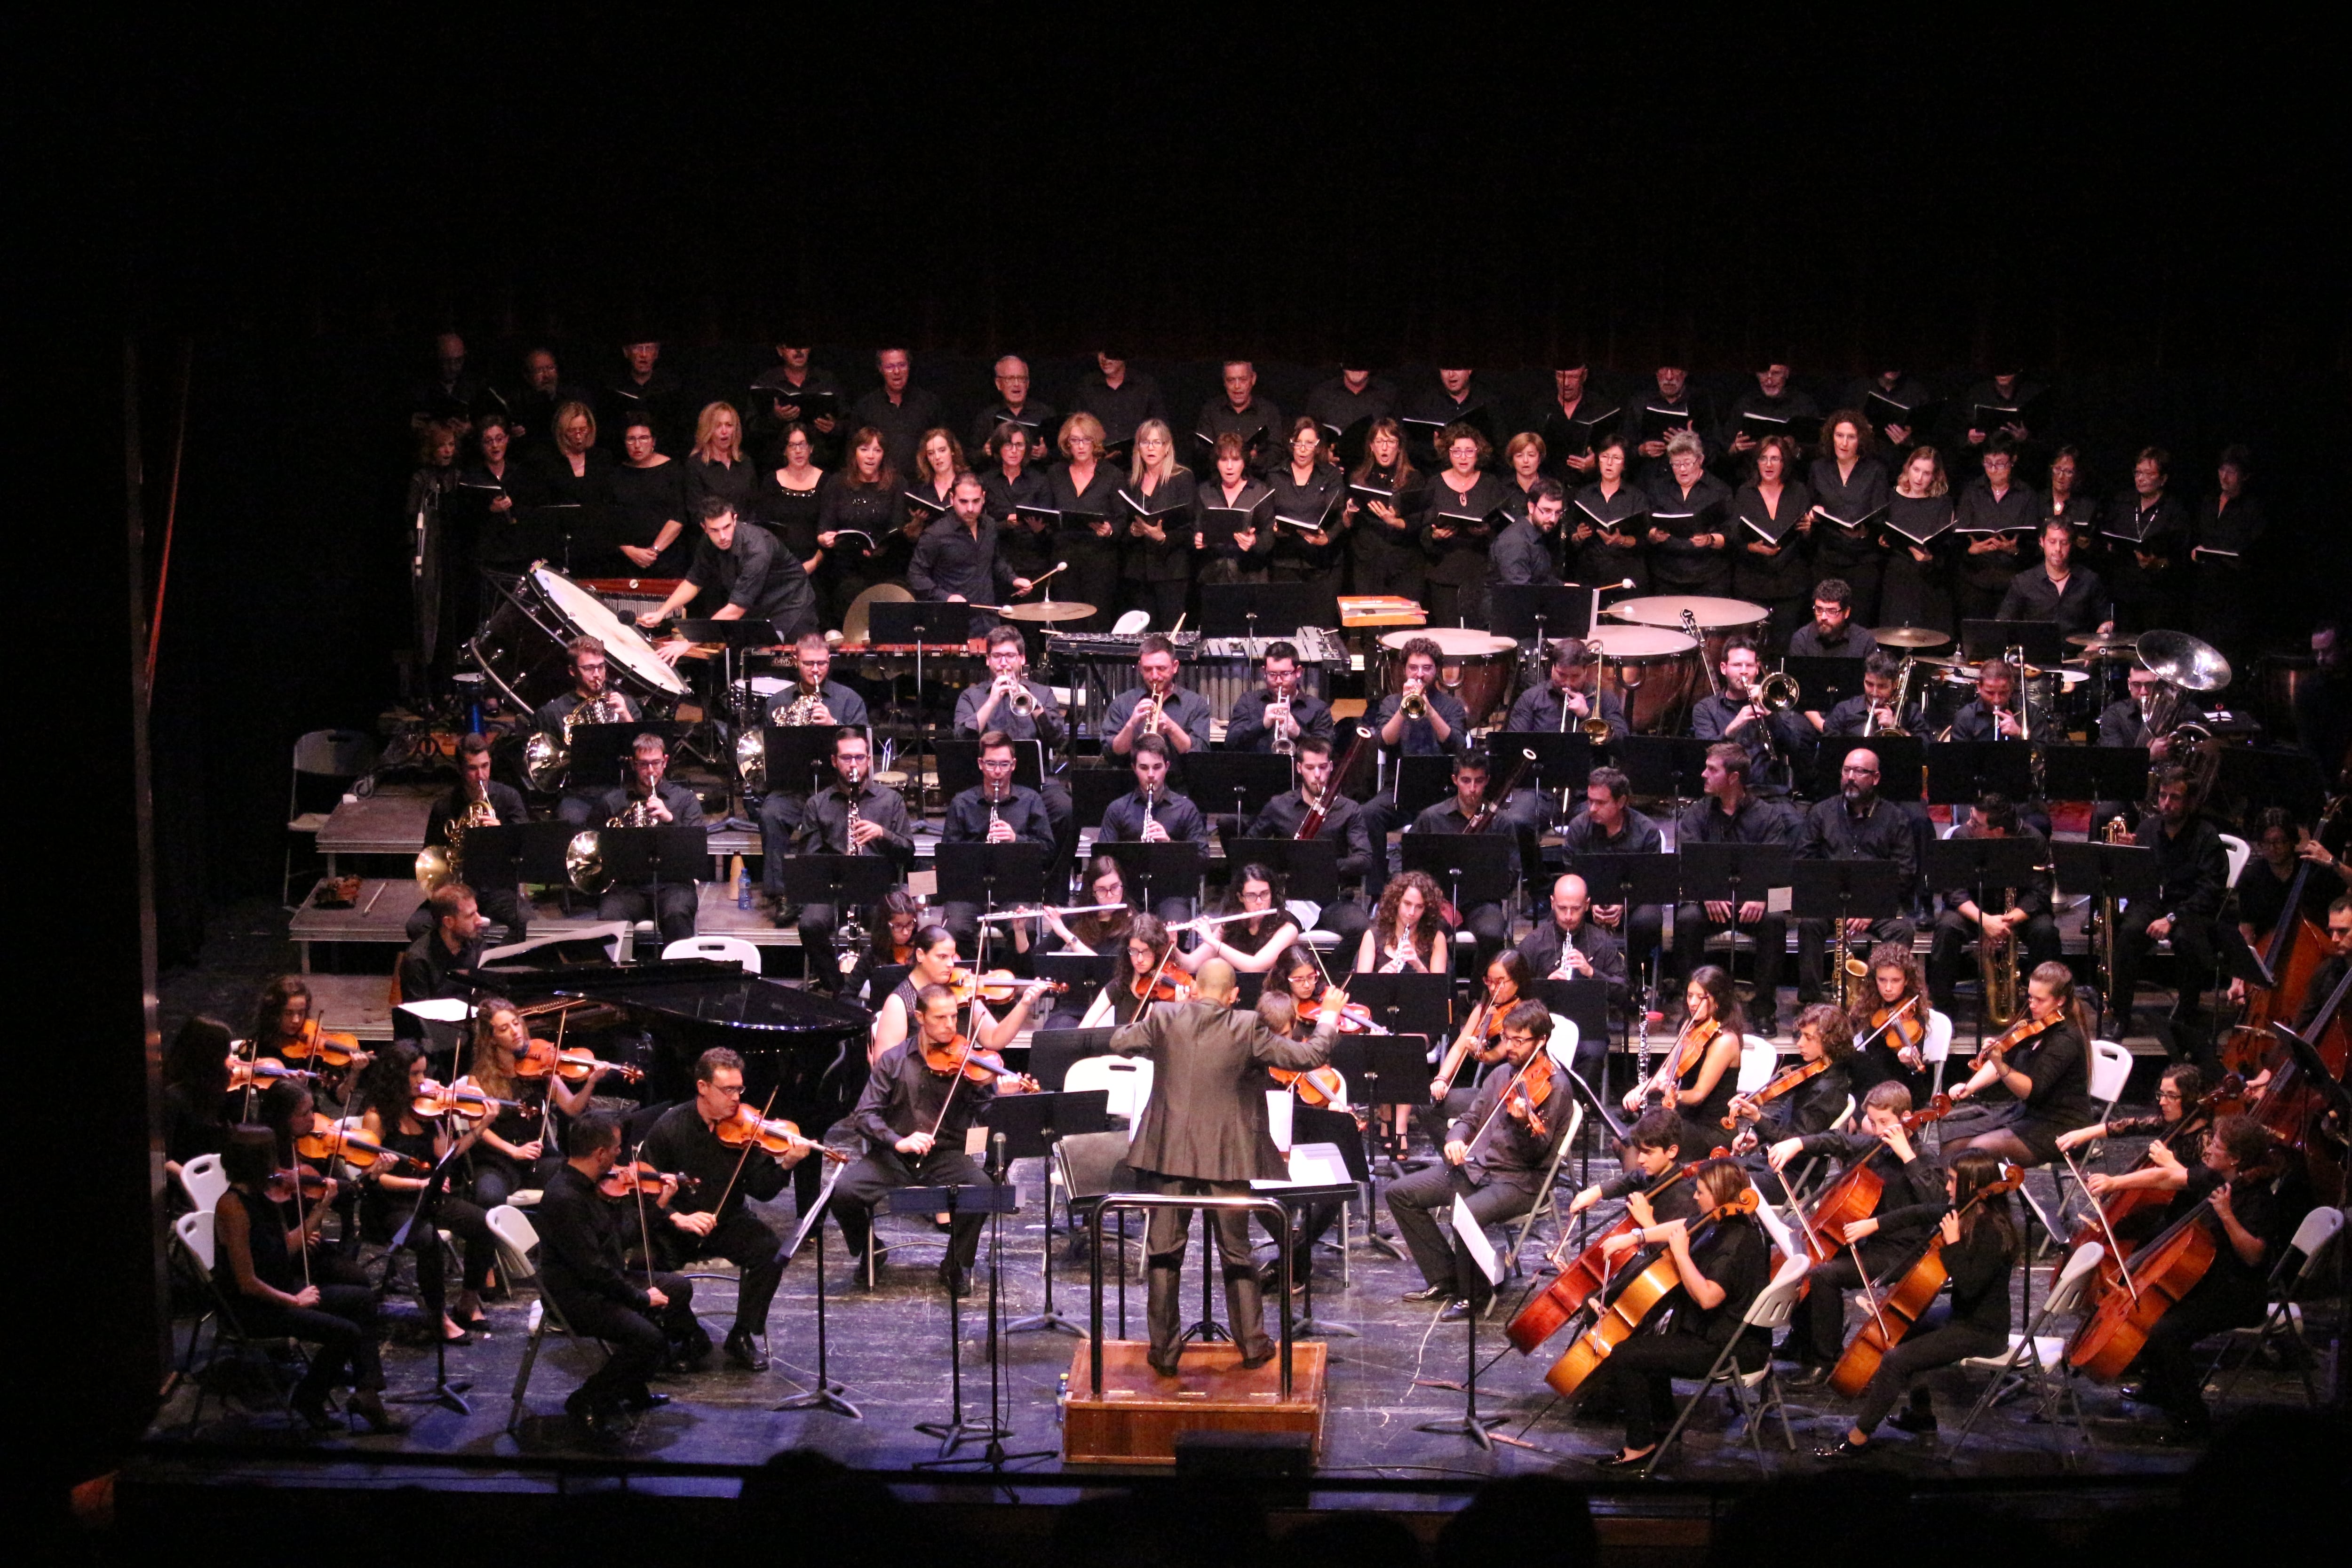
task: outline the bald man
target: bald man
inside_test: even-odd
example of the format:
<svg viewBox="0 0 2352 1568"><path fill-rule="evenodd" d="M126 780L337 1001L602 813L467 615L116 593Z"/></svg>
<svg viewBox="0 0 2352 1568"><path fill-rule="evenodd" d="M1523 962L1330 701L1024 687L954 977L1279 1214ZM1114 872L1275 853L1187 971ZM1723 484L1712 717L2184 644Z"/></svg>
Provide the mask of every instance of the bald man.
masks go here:
<svg viewBox="0 0 2352 1568"><path fill-rule="evenodd" d="M1154 1063L1154 1087L1129 1149L1129 1161L1143 1191L1170 1194L1247 1196L1253 1179L1283 1180L1288 1168L1270 1136L1263 1068L1304 1069L1327 1063L1344 993L1328 988L1312 1038L1299 1042L1273 1030L1256 1013L1234 1008L1237 981L1228 962L1212 958L1195 974L1192 1000L1152 1005L1137 1021L1116 1031L1109 1047L1115 1054L1148 1056ZM1175 1377L1181 1354L1180 1281L1189 1229L1187 1210L1153 1209L1146 1232L1151 1366L1161 1377ZM1276 1349L1265 1331L1260 1285L1253 1262L1246 1211L1217 1211L1213 1222L1224 1274L1229 1323L1248 1367L1263 1365Z"/></svg>
<svg viewBox="0 0 2352 1568"><path fill-rule="evenodd" d="M1624 950L1614 937L1591 921L1591 902L1585 881L1578 875L1565 874L1555 882L1549 900L1549 920L1539 921L1517 946L1535 979L1598 979L1605 984L1612 1011L1623 1007L1631 993ZM1573 1064L1579 1074L1598 1089L1609 1044L1605 1037L1579 1037Z"/></svg>

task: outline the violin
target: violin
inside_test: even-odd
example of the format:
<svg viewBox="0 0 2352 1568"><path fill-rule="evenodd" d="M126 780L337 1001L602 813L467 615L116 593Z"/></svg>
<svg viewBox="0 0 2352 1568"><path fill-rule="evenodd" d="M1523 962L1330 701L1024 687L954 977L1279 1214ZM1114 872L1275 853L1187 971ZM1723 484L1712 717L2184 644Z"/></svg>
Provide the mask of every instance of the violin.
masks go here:
<svg viewBox="0 0 2352 1568"><path fill-rule="evenodd" d="M1539 1048L1517 1075L1515 1084L1506 1093L1503 1102L1507 1114L1523 1122L1537 1139L1549 1138L1549 1129L1540 1110L1549 1101L1557 1081L1559 1069L1549 1051Z"/></svg>
<svg viewBox="0 0 2352 1568"><path fill-rule="evenodd" d="M307 1203L316 1203L327 1197L330 1180L324 1174L307 1166L299 1165L273 1172L264 1185L264 1196L270 1202L283 1204L299 1198Z"/></svg>
<svg viewBox="0 0 2352 1568"><path fill-rule="evenodd" d="M1352 1001L1343 1003L1335 1025L1336 1032L1346 1034L1382 1032L1375 1023L1369 1004ZM1330 988L1327 985L1313 1001L1298 1005L1297 1011L1302 1017L1320 1010L1323 994Z"/></svg>
<svg viewBox="0 0 2352 1568"><path fill-rule="evenodd" d="M1324 1066L1307 1069L1268 1068L1269 1074L1276 1082L1290 1089L1303 1104L1321 1109L1333 1105L1345 1094L1345 1079L1337 1068Z"/></svg>
<svg viewBox="0 0 2352 1568"><path fill-rule="evenodd" d="M1529 1354L1580 1311L1593 1294L1606 1286L1611 1275L1605 1260L1605 1244L1613 1237L1632 1234L1638 1226L1629 1212L1589 1244L1570 1263L1561 1268L1549 1284L1509 1321L1506 1337L1523 1354ZM1695 1162L1669 1173L1643 1194L1653 1204L1660 1195L1697 1172L1701 1163ZM1728 1150L1717 1150L1717 1156L1727 1156Z"/></svg>
<svg viewBox="0 0 2352 1568"><path fill-rule="evenodd" d="M1789 1093L1828 1069L1833 1064L1824 1056L1812 1061L1799 1064L1780 1071L1752 1095L1736 1096L1731 1104L1732 1113L1720 1118L1720 1125L1727 1130L1735 1129L1743 1116L1757 1120L1763 1106Z"/></svg>
<svg viewBox="0 0 2352 1568"><path fill-rule="evenodd" d="M945 1044L923 1040L920 1054L928 1069L944 1075L960 1075L964 1079L977 1083L997 1081L1000 1089L1007 1093L1037 1092L1040 1088L1035 1079L1010 1068L998 1054L975 1047L966 1037L959 1036Z"/></svg>
<svg viewBox="0 0 2352 1568"><path fill-rule="evenodd" d="M640 1194L650 1196L660 1196L666 1182L674 1181L679 1192L692 1192L699 1186L699 1179L690 1175L663 1173L647 1162L618 1163L598 1181L598 1190L608 1198L622 1199Z"/></svg>
<svg viewBox="0 0 2352 1568"><path fill-rule="evenodd" d="M1830 1386L1849 1398L1858 1397L1893 1348L1928 1310L1948 1277L1941 1257L1944 1239L1940 1226L1931 1233L1923 1254L1881 1290L1864 1296L1864 1321L1836 1363L1829 1378ZM1964 1216L1984 1200L2016 1190L2023 1182L2023 1170L2017 1165L2004 1163L1998 1178L1972 1195L1958 1212Z"/></svg>
<svg viewBox="0 0 2352 1568"><path fill-rule="evenodd" d="M293 1080L316 1082L319 1075L313 1071L290 1068L273 1058L261 1058L253 1062L233 1058L229 1062L229 1088L232 1092L278 1081Z"/></svg>
<svg viewBox="0 0 2352 1568"><path fill-rule="evenodd" d="M599 1059L588 1048L580 1047L558 1047L551 1042L533 1037L517 1057L514 1070L516 1077L531 1080L554 1076L568 1084L580 1085L599 1069L630 1083L642 1079L643 1070L628 1065Z"/></svg>
<svg viewBox="0 0 2352 1568"><path fill-rule="evenodd" d="M1181 977L1170 977L1163 974L1156 978L1138 976L1129 984L1130 993L1138 1002L1179 1002L1192 999L1192 987L1189 980Z"/></svg>
<svg viewBox="0 0 2352 1568"><path fill-rule="evenodd" d="M1653 1243L1621 1268L1612 1281L1615 1288L1593 1321L1546 1374L1546 1383L1561 1397L1571 1396L1616 1348L1641 1331L1649 1313L1681 1288L1680 1275L1669 1247ZM1731 1202L1686 1221L1694 1244L1703 1232L1729 1218L1754 1215L1760 1200L1755 1190L1748 1186Z"/></svg>
<svg viewBox="0 0 2352 1568"><path fill-rule="evenodd" d="M754 1143L772 1154L782 1155L795 1149L813 1150L833 1163L847 1164L851 1157L847 1152L806 1138L793 1121L780 1118L762 1118L748 1107L739 1106L734 1115L715 1124L712 1130L721 1145L742 1150Z"/></svg>
<svg viewBox="0 0 2352 1568"><path fill-rule="evenodd" d="M1899 1003L1875 1009L1870 1016L1869 1034L1864 1042L1883 1035L1888 1037L1889 1047L1899 1055L1905 1051L1916 1052L1923 1048L1927 1031L1916 1007L1920 998L1915 994Z"/></svg>
<svg viewBox="0 0 2352 1568"><path fill-rule="evenodd" d="M429 1079L425 1079L410 1104L411 1113L423 1120L436 1120L451 1116L467 1121L484 1120L500 1110L522 1109L518 1101L493 1097L465 1080L445 1087Z"/></svg>
<svg viewBox="0 0 2352 1568"><path fill-rule="evenodd" d="M2045 1020L2037 1020L2030 1015L2018 1020L2000 1035L1985 1042L1971 1060L1969 1066L1971 1071L1979 1070L1990 1061L1995 1052L2006 1052L2066 1023L2066 1013L2063 1010Z"/></svg>
<svg viewBox="0 0 2352 1568"><path fill-rule="evenodd" d="M1679 1079L1689 1075L1704 1059L1706 1052L1722 1028L1721 1020L1712 1017L1694 1026L1686 1026L1678 1047L1675 1077Z"/></svg>
<svg viewBox="0 0 2352 1568"><path fill-rule="evenodd" d="M950 982L950 989L957 1006L968 1005L976 999L996 1005L1013 1002L1033 984L1056 994L1066 993L1067 985L1066 982L1024 980L1006 971L992 971L984 973L956 968Z"/></svg>
<svg viewBox="0 0 2352 1568"><path fill-rule="evenodd" d="M289 1060L313 1060L329 1068L347 1068L362 1053L357 1036L324 1030L318 1016L305 1018L300 1030L293 1039L282 1043L276 1047L278 1055Z"/></svg>
<svg viewBox="0 0 2352 1568"><path fill-rule="evenodd" d="M424 1161L392 1151L375 1141L321 1114L315 1114L311 1130L296 1135L296 1152L303 1160L338 1160L355 1168L383 1173L424 1174L431 1168Z"/></svg>

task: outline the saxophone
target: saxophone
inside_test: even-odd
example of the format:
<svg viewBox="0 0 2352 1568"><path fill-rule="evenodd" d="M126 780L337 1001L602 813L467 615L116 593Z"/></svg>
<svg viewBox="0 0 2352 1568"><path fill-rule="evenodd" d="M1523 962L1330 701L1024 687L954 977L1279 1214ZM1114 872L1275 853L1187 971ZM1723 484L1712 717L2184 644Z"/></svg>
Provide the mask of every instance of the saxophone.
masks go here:
<svg viewBox="0 0 2352 1568"><path fill-rule="evenodd" d="M1998 941L1981 935L1979 944L1979 977L1987 1025L1996 1029L2004 1029L2017 1017L2019 1010L2019 942L2014 932L2005 931ZM2002 913L2007 915L2014 907L2014 888L2004 888Z"/></svg>

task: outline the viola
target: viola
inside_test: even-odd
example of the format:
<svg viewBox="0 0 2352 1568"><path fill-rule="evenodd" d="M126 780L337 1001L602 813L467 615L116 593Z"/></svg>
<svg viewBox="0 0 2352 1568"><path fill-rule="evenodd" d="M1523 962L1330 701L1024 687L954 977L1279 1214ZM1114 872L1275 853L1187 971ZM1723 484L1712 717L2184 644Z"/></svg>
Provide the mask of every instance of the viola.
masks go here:
<svg viewBox="0 0 2352 1568"><path fill-rule="evenodd" d="M1969 1066L1972 1072L1980 1069L1990 1062L1996 1051L2006 1052L2034 1039L2067 1022L2067 1013L2063 1009L2046 1020L2038 1020L2030 1015L2018 1020L2000 1035L1985 1042L1971 1060Z"/></svg>
<svg viewBox="0 0 2352 1568"><path fill-rule="evenodd" d="M996 1053L977 1047L965 1037L958 1036L947 1043L923 1040L920 1052L926 1068L941 1075L959 1075L964 1079L977 1083L995 1081L1005 1093L1036 1092L1039 1087L1035 1079L1010 1068Z"/></svg>
<svg viewBox="0 0 2352 1568"><path fill-rule="evenodd" d="M666 1182L675 1180L680 1192L692 1192L699 1186L698 1179L690 1175L665 1173L646 1161L618 1163L598 1181L598 1190L608 1198L620 1199L641 1194L650 1196L660 1196Z"/></svg>
<svg viewBox="0 0 2352 1568"><path fill-rule="evenodd" d="M303 1160L338 1160L355 1168L382 1173L421 1174L431 1169L424 1161L389 1150L379 1142L324 1115L314 1113L313 1128L296 1136L296 1152Z"/></svg>
<svg viewBox="0 0 2352 1568"><path fill-rule="evenodd" d="M781 1155L797 1149L812 1150L835 1163L848 1163L849 1153L805 1137L795 1123L786 1119L761 1117L748 1107L739 1106L734 1115L715 1124L712 1130L720 1143L731 1148L746 1149L754 1143L770 1153Z"/></svg>
<svg viewBox="0 0 2352 1568"><path fill-rule="evenodd" d="M466 1080L446 1087L426 1079L410 1104L411 1113L423 1120L435 1120L453 1116L460 1120L474 1121L487 1118L502 1110L521 1110L519 1101L493 1097Z"/></svg>
<svg viewBox="0 0 2352 1568"><path fill-rule="evenodd" d="M1873 1215L1884 1190L1884 1181L1868 1159L1858 1159L1845 1168L1806 1205L1806 1225L1801 1228L1809 1255L1815 1265L1824 1262L1843 1245L1843 1230L1850 1223ZM1938 1094L1925 1107L1905 1114L1900 1121L1906 1137L1949 1113L1952 1103L1948 1094Z"/></svg>
<svg viewBox="0 0 2352 1568"><path fill-rule="evenodd" d="M599 1069L630 1083L642 1079L643 1070L629 1065L598 1059L590 1049L581 1047L557 1047L553 1043L533 1037L517 1058L514 1068L516 1077L531 1080L556 1076L568 1084L581 1084Z"/></svg>
<svg viewBox="0 0 2352 1568"><path fill-rule="evenodd" d="M1630 1234L1638 1227L1630 1212L1587 1245L1507 1326L1507 1338L1523 1354L1529 1354L1579 1312L1594 1293L1606 1286L1611 1274L1605 1260L1605 1246L1612 1238ZM1642 1194L1650 1202L1696 1173L1701 1163L1695 1162L1669 1173Z"/></svg>
<svg viewBox="0 0 2352 1568"><path fill-rule="evenodd" d="M362 1051L355 1035L323 1030L319 1017L307 1017L297 1036L276 1047L279 1056L294 1061L314 1060L329 1068L347 1068Z"/></svg>
<svg viewBox="0 0 2352 1568"><path fill-rule="evenodd" d="M274 1082L289 1080L315 1082L319 1075L313 1071L290 1068L275 1059L264 1058L253 1061L232 1058L229 1063L229 1087L232 1092Z"/></svg>
<svg viewBox="0 0 2352 1568"><path fill-rule="evenodd" d="M271 1173L264 1187L264 1196L270 1202L281 1204L291 1202L299 1197L308 1204L323 1200L328 1195L329 1179L322 1173L307 1166L298 1165Z"/></svg>
<svg viewBox="0 0 2352 1568"><path fill-rule="evenodd" d="M1000 1005L1015 1001L1031 985L1041 985L1046 990L1056 994L1067 993L1066 983L1057 981L1045 982L1024 980L1006 971L992 971L982 973L960 968L952 972L949 988L958 1007L967 1005L976 999Z"/></svg>
<svg viewBox="0 0 2352 1568"><path fill-rule="evenodd" d="M1944 1239L1940 1226L1932 1232L1922 1255L1880 1290L1864 1296L1865 1318L1830 1373L1830 1385L1847 1397L1858 1397L1890 1352L1930 1307L1947 1281L1948 1272L1941 1258ZM2024 1180L2021 1167L2004 1163L1998 1178L1971 1196L1959 1211L1963 1216L1984 1200L2016 1190Z"/></svg>
<svg viewBox="0 0 2352 1568"><path fill-rule="evenodd" d="M1833 1063L1825 1056L1812 1061L1793 1066L1780 1072L1752 1095L1736 1097L1732 1103L1733 1113L1720 1119L1720 1125L1727 1130L1735 1129L1744 1114L1753 1119L1766 1104L1784 1096L1828 1069Z"/></svg>
<svg viewBox="0 0 2352 1568"><path fill-rule="evenodd" d="M1290 1089L1303 1104L1316 1108L1329 1107L1345 1095L1345 1079L1337 1068L1324 1066L1307 1069L1268 1068L1269 1073L1276 1082Z"/></svg>
<svg viewBox="0 0 2352 1568"><path fill-rule="evenodd" d="M1681 1289L1680 1274L1669 1248L1660 1243L1644 1248L1621 1268L1612 1281L1612 1290L1595 1320L1545 1375L1547 1384L1561 1397L1571 1396L1615 1349L1641 1331L1649 1313ZM1744 1189L1731 1203L1714 1208L1688 1222L1693 1242L1727 1218L1754 1215L1760 1198L1752 1187Z"/></svg>

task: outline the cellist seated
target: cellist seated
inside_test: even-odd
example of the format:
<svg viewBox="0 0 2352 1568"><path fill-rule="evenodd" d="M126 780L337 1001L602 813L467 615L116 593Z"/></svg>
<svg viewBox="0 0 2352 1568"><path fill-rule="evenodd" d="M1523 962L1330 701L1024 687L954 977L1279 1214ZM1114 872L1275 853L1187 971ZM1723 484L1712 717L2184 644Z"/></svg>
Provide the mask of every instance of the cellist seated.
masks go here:
<svg viewBox="0 0 2352 1568"><path fill-rule="evenodd" d="M2151 1140L2138 1166L2123 1173L2089 1172L2081 1176L2084 1189L2105 1210L2114 1210L2113 1197L2131 1192L2160 1193L2166 1201L2141 1200L2119 1219L2108 1213L2115 1237L2129 1245L2144 1242L2165 1227L2164 1212L2171 1194L2179 1189L2186 1168L2200 1160L2203 1140L2212 1122L2211 1111L2203 1106L2204 1076L2195 1064L2179 1061L2164 1069L2158 1095L2158 1113L2151 1116L2116 1116L2059 1135L2057 1147L2065 1152L2092 1141L2144 1135ZM2095 1220L2092 1231L2103 1228Z"/></svg>
<svg viewBox="0 0 2352 1568"><path fill-rule="evenodd" d="M1872 1087L1864 1100L1860 1132L1830 1131L1783 1140L1769 1146L1769 1160L1777 1173L1800 1155L1832 1154L1848 1170L1862 1163L1879 1184L1878 1195L1866 1215L1845 1223L1827 1216L1807 1235L1820 1258L1810 1274L1808 1291L1792 1320L1790 1338L1801 1370L1786 1382L1790 1388L1814 1388L1823 1384L1841 1353L1844 1338L1843 1294L1875 1280L1905 1261L1926 1238L1933 1219L1922 1216L1921 1206L1942 1202L1942 1176L1905 1131L1904 1118L1912 1108L1909 1089L1892 1079ZM1832 1235L1820 1225L1843 1227Z"/></svg>
<svg viewBox="0 0 2352 1568"><path fill-rule="evenodd" d="M1626 1133L1623 1169L1620 1173L1579 1191L1570 1203L1570 1215L1580 1214L1605 1199L1623 1199L1630 1217L1643 1226L1667 1219L1685 1218L1697 1212L1694 1187L1688 1180L1679 1180L1660 1187L1683 1160L1679 1145L1683 1133L1683 1120L1673 1111L1659 1108L1645 1111Z"/></svg>
<svg viewBox="0 0 2352 1568"><path fill-rule="evenodd" d="M1440 1163L1402 1178L1390 1184L1385 1198L1425 1285L1403 1298L1411 1302L1448 1300L1448 1316L1483 1308L1492 1286L1449 1226L1448 1216L1458 1194L1481 1226L1503 1223L1526 1214L1538 1199L1559 1140L1571 1117L1563 1080L1553 1084L1548 1096L1530 1105L1519 1087L1530 1061L1544 1049L1551 1033L1551 1015L1539 1000L1517 1001L1504 1016L1502 1059L1486 1075L1468 1110L1447 1127Z"/></svg>

